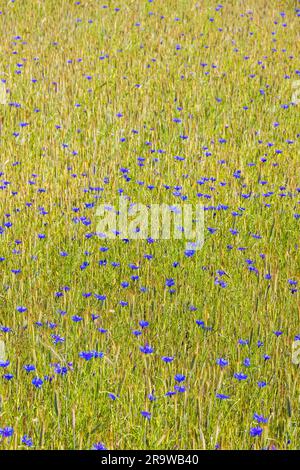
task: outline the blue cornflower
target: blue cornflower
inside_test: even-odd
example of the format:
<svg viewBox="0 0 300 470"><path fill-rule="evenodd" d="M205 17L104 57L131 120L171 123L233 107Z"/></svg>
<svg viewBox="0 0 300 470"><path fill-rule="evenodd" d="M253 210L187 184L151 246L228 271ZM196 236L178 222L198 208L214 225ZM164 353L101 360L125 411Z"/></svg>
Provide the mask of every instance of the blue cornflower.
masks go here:
<svg viewBox="0 0 300 470"><path fill-rule="evenodd" d="M254 427L250 429L250 435L253 437L260 436L262 433L263 429L260 427Z"/></svg>
<svg viewBox="0 0 300 470"><path fill-rule="evenodd" d="M177 394L177 392L175 391L169 391L165 393L165 396L172 396Z"/></svg>
<svg viewBox="0 0 300 470"><path fill-rule="evenodd" d="M0 436L4 437L2 438L7 438L11 437L14 433L14 429L11 427L0 428Z"/></svg>
<svg viewBox="0 0 300 470"><path fill-rule="evenodd" d="M34 365L30 364L27 364L23 366L24 370L28 373L32 371L36 371L34 370L36 369Z"/></svg>
<svg viewBox="0 0 300 470"><path fill-rule="evenodd" d="M86 261L82 263L80 267L81 271L82 270L86 269L89 265L90 264Z"/></svg>
<svg viewBox="0 0 300 470"><path fill-rule="evenodd" d="M140 346L140 351L145 354L150 354L154 352L154 349L150 346L147 344L144 346Z"/></svg>
<svg viewBox="0 0 300 470"><path fill-rule="evenodd" d="M148 399L152 402L152 401L156 401L156 398L153 392L152 393L148 395Z"/></svg>
<svg viewBox="0 0 300 470"><path fill-rule="evenodd" d="M83 320L83 318L77 315L73 315L75 316L72 316L72 320L75 322L79 322Z"/></svg>
<svg viewBox="0 0 300 470"><path fill-rule="evenodd" d="M139 330L133 330L132 332L136 337L142 335L142 332Z"/></svg>
<svg viewBox="0 0 300 470"><path fill-rule="evenodd" d="M186 380L186 376L181 374L176 374L174 377L175 381L179 383L180 383Z"/></svg>
<svg viewBox="0 0 300 470"><path fill-rule="evenodd" d="M97 328L98 331L103 334L107 333L108 330L100 327L101 328Z"/></svg>
<svg viewBox="0 0 300 470"><path fill-rule="evenodd" d="M183 386L175 385L174 388L178 393L184 393L186 390L187 389Z"/></svg>
<svg viewBox="0 0 300 470"><path fill-rule="evenodd" d="M234 378L235 378L239 381L247 380L248 376L246 374L240 373L234 373Z"/></svg>
<svg viewBox="0 0 300 470"><path fill-rule="evenodd" d="M150 420L151 416L151 413L146 411L141 411L141 415L148 420Z"/></svg>
<svg viewBox="0 0 300 470"><path fill-rule="evenodd" d="M101 301L105 301L106 299L106 295L102 295L94 294L94 296L97 300Z"/></svg>
<svg viewBox="0 0 300 470"><path fill-rule="evenodd" d="M170 287L175 285L175 283L174 279L170 278L169 278L167 279L166 279L165 283L166 287Z"/></svg>
<svg viewBox="0 0 300 470"><path fill-rule="evenodd" d="M102 358L104 355L104 353L95 351L83 351L79 353L79 357L80 357L86 360L87 361L91 360L93 358L98 358L96 357Z"/></svg>
<svg viewBox="0 0 300 470"><path fill-rule="evenodd" d="M163 356L162 359L165 363L170 363L174 360L174 356Z"/></svg>
<svg viewBox="0 0 300 470"><path fill-rule="evenodd" d="M118 396L116 396L116 395L112 393L108 393L109 398L114 401L117 400Z"/></svg>
<svg viewBox="0 0 300 470"><path fill-rule="evenodd" d="M21 442L26 446L28 447L32 447L33 446L33 442L31 438L28 437L28 435L24 435L22 438Z"/></svg>
<svg viewBox="0 0 300 470"><path fill-rule="evenodd" d="M238 342L240 345L244 346L249 344L249 340L247 340L239 339Z"/></svg>
<svg viewBox="0 0 300 470"><path fill-rule="evenodd" d="M0 361L0 367L5 368L9 366L10 362L9 360L5 361Z"/></svg>
<svg viewBox="0 0 300 470"><path fill-rule="evenodd" d="M230 396L225 394L219 393L217 393L216 395L216 399L217 398L221 400L226 400L230 398Z"/></svg>
<svg viewBox="0 0 300 470"><path fill-rule="evenodd" d="M196 252L197 251L190 249L188 249L184 251L184 255L188 258L194 256Z"/></svg>
<svg viewBox="0 0 300 470"><path fill-rule="evenodd" d="M56 366L55 364L54 372L59 375L66 375L68 371L68 368L64 366L60 366L58 363Z"/></svg>
<svg viewBox="0 0 300 470"><path fill-rule="evenodd" d="M54 335L51 335L52 340L53 338L53 342L54 344L63 343L65 340L65 338L61 337L58 335L52 334Z"/></svg>
<svg viewBox="0 0 300 470"><path fill-rule="evenodd" d="M15 309L20 313L23 313L27 311L27 308L23 306L19 306Z"/></svg>
<svg viewBox="0 0 300 470"><path fill-rule="evenodd" d="M9 381L13 379L14 375L12 374L4 374L3 377L5 380Z"/></svg>
<svg viewBox="0 0 300 470"><path fill-rule="evenodd" d="M262 415L258 415L257 413L254 413L253 418L255 420L259 423L266 423L268 422L268 418L266 418Z"/></svg>
<svg viewBox="0 0 300 470"><path fill-rule="evenodd" d="M12 331L12 329L10 327L0 326L0 331L2 331L4 333L8 333Z"/></svg>
<svg viewBox="0 0 300 470"><path fill-rule="evenodd" d="M92 450L107 450L107 449L103 443L102 442L98 442L98 443L93 444Z"/></svg>
<svg viewBox="0 0 300 470"><path fill-rule="evenodd" d="M220 366L222 368L228 365L229 363L228 361L223 358L219 358L216 360L216 364Z"/></svg>
<svg viewBox="0 0 300 470"><path fill-rule="evenodd" d="M43 384L43 380L37 377L35 377L34 379L33 377L32 383L35 387L39 389L41 388Z"/></svg>
<svg viewBox="0 0 300 470"><path fill-rule="evenodd" d="M263 388L268 384L264 381L258 381L257 384L259 388Z"/></svg>

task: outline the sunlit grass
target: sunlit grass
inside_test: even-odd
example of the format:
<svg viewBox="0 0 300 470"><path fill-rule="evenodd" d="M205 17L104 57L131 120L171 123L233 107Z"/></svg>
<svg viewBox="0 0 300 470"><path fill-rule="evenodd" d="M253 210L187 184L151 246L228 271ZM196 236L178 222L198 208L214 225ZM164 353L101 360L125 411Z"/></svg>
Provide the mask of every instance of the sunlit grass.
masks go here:
<svg viewBox="0 0 300 470"><path fill-rule="evenodd" d="M89 449L99 441L109 449L221 449L299 448L299 367L292 363L292 344L299 331L299 291L288 280L300 281L299 242L300 185L299 176L299 106L296 82L299 78L299 2L270 2L266 0L224 1L222 9L213 1L166 0L121 2L80 1L14 1L0 6L0 72L6 91L6 104L0 104L0 260L0 326L12 329L0 331L7 367L0 368L0 428L14 427L13 437L0 439L0 448L23 448L22 435L29 435L37 449ZM136 203L185 203L202 203L205 207L205 246L192 257L186 257L184 240L131 241L105 240L95 235L98 220L95 212L99 203L118 205L120 189ZM184 373L186 392L165 396L175 386L174 375ZM78 353L95 349L105 356L85 361ZM68 368L66 376L54 373L54 362ZM268 424L257 424L253 418L254 412L268 418ZM142 354L140 347L147 343L154 348L153 354ZM252 437L249 428L262 426L262 436ZM45 380L40 390L31 383L34 376ZM242 371L249 378L240 382L232 376ZM165 284L171 277L175 282L173 295ZM222 369L215 361L221 357L230 363ZM27 373L22 367L32 363L37 370ZM216 399L217 392L231 396L228 400ZM138 324L141 319L150 323L143 331ZM174 356L172 363L164 363L162 356ZM150 421L144 418L140 411L151 411ZM106 301L98 301L93 294L106 295ZM227 283L225 288L215 283L217 277ZM53 334L65 340L54 344ZM79 323L72 320L74 314L83 318ZM122 281L129 281L129 288L121 288ZM243 366L245 358L250 358L250 367ZM28 308L22 313L17 311L18 305ZM196 320L202 320L207 329L197 325ZM244 346L238 343L240 338L249 342ZM1 377L12 373L11 381ZM153 392L155 402L147 397ZM119 301L129 302L122 308Z"/></svg>

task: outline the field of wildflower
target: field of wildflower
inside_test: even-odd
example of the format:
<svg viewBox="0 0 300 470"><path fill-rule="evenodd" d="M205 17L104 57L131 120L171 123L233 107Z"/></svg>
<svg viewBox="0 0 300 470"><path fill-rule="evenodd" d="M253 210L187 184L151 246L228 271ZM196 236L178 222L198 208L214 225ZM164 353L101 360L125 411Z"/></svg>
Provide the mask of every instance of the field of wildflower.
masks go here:
<svg viewBox="0 0 300 470"><path fill-rule="evenodd" d="M300 2L296 0L227 0L222 3L210 0L100 0L4 0L0 4L0 449L299 449L300 443L300 154ZM176 227L183 237L134 237L140 230L131 214L131 232L124 234L117 225L113 238L99 230L99 206L117 217L120 196L132 207L166 204L169 208L201 205L204 213L204 243L200 250L186 244L183 227Z"/></svg>

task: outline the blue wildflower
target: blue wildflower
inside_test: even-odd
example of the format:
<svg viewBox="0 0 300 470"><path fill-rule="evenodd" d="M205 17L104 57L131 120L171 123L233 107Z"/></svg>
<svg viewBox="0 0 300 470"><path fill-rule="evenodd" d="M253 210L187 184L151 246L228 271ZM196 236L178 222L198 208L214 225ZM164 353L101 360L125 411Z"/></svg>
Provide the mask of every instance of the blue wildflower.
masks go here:
<svg viewBox="0 0 300 470"><path fill-rule="evenodd" d="M26 446L28 447L32 447L33 446L33 442L31 438L29 437L27 436L29 435L24 435L22 438L21 442Z"/></svg>
<svg viewBox="0 0 300 470"><path fill-rule="evenodd" d="M37 377L36 377L32 379L32 383L35 387L39 389L41 388L43 384L43 380L41 378Z"/></svg>
<svg viewBox="0 0 300 470"><path fill-rule="evenodd" d="M144 346L140 346L140 351L145 354L150 354L154 352L154 349L150 346L147 344Z"/></svg>
<svg viewBox="0 0 300 470"><path fill-rule="evenodd" d="M260 436L262 433L263 429L260 427L254 427L250 429L250 435L253 437Z"/></svg>

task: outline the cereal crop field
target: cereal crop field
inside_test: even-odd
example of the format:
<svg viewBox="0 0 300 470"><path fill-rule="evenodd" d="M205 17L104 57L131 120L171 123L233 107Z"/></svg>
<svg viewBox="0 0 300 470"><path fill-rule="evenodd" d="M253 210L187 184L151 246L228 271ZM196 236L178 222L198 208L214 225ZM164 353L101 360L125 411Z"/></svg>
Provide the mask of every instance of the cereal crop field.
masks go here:
<svg viewBox="0 0 300 470"><path fill-rule="evenodd" d="M90 450L267 449L300 449L300 2L291 0L223 0L118 0L0 0L0 449Z"/></svg>

